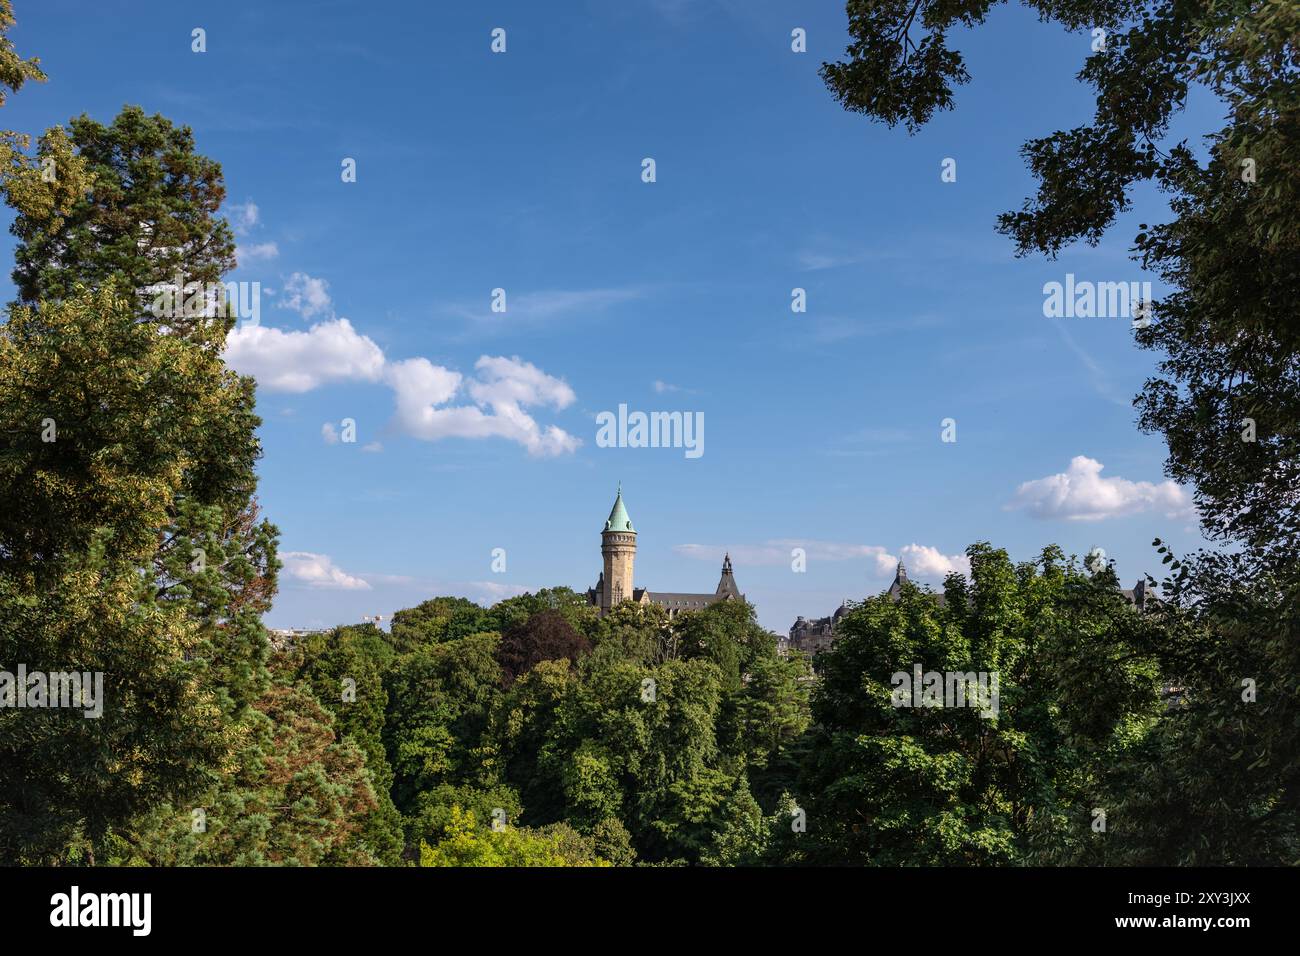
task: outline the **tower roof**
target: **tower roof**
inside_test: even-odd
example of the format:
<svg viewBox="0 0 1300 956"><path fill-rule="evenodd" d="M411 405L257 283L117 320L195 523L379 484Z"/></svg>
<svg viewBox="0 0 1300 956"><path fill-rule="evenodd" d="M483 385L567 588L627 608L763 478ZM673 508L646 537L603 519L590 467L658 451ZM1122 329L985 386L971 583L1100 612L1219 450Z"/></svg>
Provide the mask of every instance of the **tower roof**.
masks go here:
<svg viewBox="0 0 1300 956"><path fill-rule="evenodd" d="M896 576L889 588L887 593L896 598L899 593L901 593L903 583L908 581L908 577L906 569L902 560L900 559L897 566Z"/></svg>
<svg viewBox="0 0 1300 956"><path fill-rule="evenodd" d="M618 531L636 533L621 496L621 481L620 483L614 504L604 529L606 531Z"/></svg>
<svg viewBox="0 0 1300 956"><path fill-rule="evenodd" d="M729 554L725 554L720 580L715 593L718 595L729 595L737 598L741 597L739 590L735 583L732 566L730 560Z"/></svg>

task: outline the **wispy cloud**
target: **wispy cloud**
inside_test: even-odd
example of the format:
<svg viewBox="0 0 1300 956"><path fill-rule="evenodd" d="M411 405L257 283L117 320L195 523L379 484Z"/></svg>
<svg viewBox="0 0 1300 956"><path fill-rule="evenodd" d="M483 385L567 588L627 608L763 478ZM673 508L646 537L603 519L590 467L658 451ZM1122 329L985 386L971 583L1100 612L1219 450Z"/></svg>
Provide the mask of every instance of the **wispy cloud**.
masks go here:
<svg viewBox="0 0 1300 956"><path fill-rule="evenodd" d="M278 244L273 242L256 243L248 245L242 244L238 245L236 251L236 259L242 266L261 261L269 261L278 258L279 254Z"/></svg>
<svg viewBox="0 0 1300 956"><path fill-rule="evenodd" d="M620 304L642 298L645 293L642 288L597 288L582 290L545 290L514 293L505 288L505 312L493 312L490 296L486 295L480 301L449 304L442 309L447 314L480 323L490 323L494 325L510 325L522 322L539 323L575 315L600 313Z"/></svg>
<svg viewBox="0 0 1300 956"><path fill-rule="evenodd" d="M480 602L494 603L506 598L517 596L537 590L526 586L508 584L490 581L475 581L465 583L465 588L474 598Z"/></svg>
<svg viewBox="0 0 1300 956"><path fill-rule="evenodd" d="M328 282L324 279L313 277L303 272L295 272L286 279L278 304L280 308L296 311L306 320L319 315L333 317L332 301L328 291Z"/></svg>
<svg viewBox="0 0 1300 956"><path fill-rule="evenodd" d="M839 252L804 250L798 254L798 262L802 269L809 271L820 271L865 263L880 258L877 254L869 251L849 252L839 251Z"/></svg>
<svg viewBox="0 0 1300 956"><path fill-rule="evenodd" d="M1056 327L1064 342L1076 356L1087 371L1090 384L1098 395L1107 401L1122 407L1131 407L1130 399L1122 395L1113 383L1104 368L1092 358L1092 356L1081 347L1067 330L1065 321L1055 320L1052 324Z"/></svg>
<svg viewBox="0 0 1300 956"><path fill-rule="evenodd" d="M242 203L234 203L227 207L228 214L232 229L236 234L241 236L246 234L260 222L260 209L252 200Z"/></svg>
<svg viewBox="0 0 1300 956"><path fill-rule="evenodd" d="M796 321L786 325L788 337L793 337L797 342L818 345L835 345L851 340L898 333L917 332L943 326L947 320L936 314L925 313L902 318L888 316L884 317L851 317L831 315L800 315Z"/></svg>
<svg viewBox="0 0 1300 956"><path fill-rule="evenodd" d="M653 391L657 394L673 394L696 395L700 394L698 390L670 383L660 380L653 380L652 385Z"/></svg>

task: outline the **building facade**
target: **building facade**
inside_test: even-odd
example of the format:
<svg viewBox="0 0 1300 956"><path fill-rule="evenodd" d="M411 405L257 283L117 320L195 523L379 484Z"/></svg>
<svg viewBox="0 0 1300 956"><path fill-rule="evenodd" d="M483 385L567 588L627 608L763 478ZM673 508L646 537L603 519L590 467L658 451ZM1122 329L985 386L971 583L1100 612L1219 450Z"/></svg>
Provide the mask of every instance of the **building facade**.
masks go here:
<svg viewBox="0 0 1300 956"><path fill-rule="evenodd" d="M598 608L602 616L627 599L638 605L658 605L664 608L670 618L688 610L698 610L720 601L745 599L735 582L729 554L724 556L720 580L714 593L657 592L635 587L634 568L638 537L622 498L620 484L613 507L601 533L601 549L603 568L595 586L586 592L588 602Z"/></svg>

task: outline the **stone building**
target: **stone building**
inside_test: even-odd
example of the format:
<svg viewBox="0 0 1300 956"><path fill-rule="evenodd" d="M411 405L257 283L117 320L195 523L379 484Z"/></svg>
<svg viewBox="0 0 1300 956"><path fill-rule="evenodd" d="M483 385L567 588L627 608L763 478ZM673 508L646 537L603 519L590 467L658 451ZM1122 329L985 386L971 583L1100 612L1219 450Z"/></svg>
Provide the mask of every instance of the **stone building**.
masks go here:
<svg viewBox="0 0 1300 956"><path fill-rule="evenodd" d="M656 592L634 586L634 566L637 544L637 536L622 498L620 483L612 510L601 534L601 551L603 559L603 569L594 587L586 592L588 602L599 609L602 616L626 599L641 605L661 605L671 618L684 611L701 609L719 601L744 599L735 582L729 555L724 556L720 580L714 593Z"/></svg>
<svg viewBox="0 0 1300 956"><path fill-rule="evenodd" d="M847 598L829 617L810 619L799 616L790 629L789 636L784 646L786 650L798 650L811 657L831 646L836 638L836 629L840 619L852 608ZM893 600L897 601L903 585L908 579L904 564L900 559L896 571L896 575L886 594ZM944 595L934 595L942 603Z"/></svg>
<svg viewBox="0 0 1300 956"><path fill-rule="evenodd" d="M813 619L807 619L800 615L790 629L789 635L783 646L783 651L797 650L811 657L833 645L835 634L835 628L842 616L846 613L847 600L831 616Z"/></svg>

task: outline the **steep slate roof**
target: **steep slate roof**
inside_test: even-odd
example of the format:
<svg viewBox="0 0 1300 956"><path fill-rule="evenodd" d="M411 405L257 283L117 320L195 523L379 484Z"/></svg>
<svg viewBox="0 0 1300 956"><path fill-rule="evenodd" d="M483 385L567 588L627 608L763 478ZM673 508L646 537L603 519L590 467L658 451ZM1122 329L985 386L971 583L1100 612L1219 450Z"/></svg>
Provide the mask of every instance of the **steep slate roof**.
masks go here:
<svg viewBox="0 0 1300 956"><path fill-rule="evenodd" d="M1152 601L1154 602L1159 600L1155 594L1149 593L1147 587L1145 579L1140 579L1133 589L1122 589L1121 594L1132 604L1139 609L1144 609L1147 602Z"/></svg>
<svg viewBox="0 0 1300 956"><path fill-rule="evenodd" d="M634 598L638 601L643 593L651 603L674 607L703 607L728 599L743 600L744 596L739 591L734 579L729 553L724 558L721 577L717 588L713 594L682 592L655 592L640 588Z"/></svg>
<svg viewBox="0 0 1300 956"><path fill-rule="evenodd" d="M729 553L726 553L724 559L720 580L715 593L719 597L730 597L743 600L743 596L739 591L734 579Z"/></svg>

